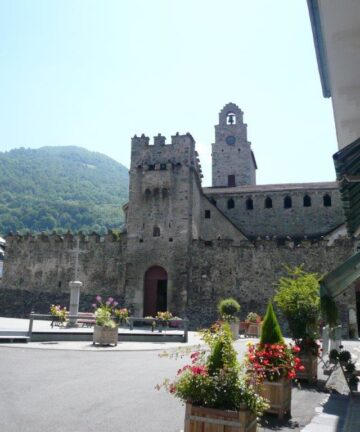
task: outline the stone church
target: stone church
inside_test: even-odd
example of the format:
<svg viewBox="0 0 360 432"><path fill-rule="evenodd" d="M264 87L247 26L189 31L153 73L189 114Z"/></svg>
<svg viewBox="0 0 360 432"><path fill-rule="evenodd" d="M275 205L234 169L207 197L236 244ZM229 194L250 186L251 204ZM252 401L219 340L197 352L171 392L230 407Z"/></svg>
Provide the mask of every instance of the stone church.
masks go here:
<svg viewBox="0 0 360 432"><path fill-rule="evenodd" d="M99 292L116 296L138 316L154 315L157 311L167 309L179 316L187 316L193 328L210 323L216 316L216 305L219 299L230 296L237 298L242 307L242 316L251 311L263 313L268 299L274 294L277 280L284 274L284 265L303 265L306 270L326 274L354 253L355 241L346 235L343 212L336 182L263 185L256 185L256 159L247 136L247 129L241 109L235 104L229 103L219 112L219 122L215 127L215 141L212 145L212 187L201 187L201 167L194 139L190 134L172 136L169 144L161 133L151 142L145 135L132 137L129 194L129 201L124 207L127 228L119 237L110 233L103 238L94 233L90 235L54 235L25 236L11 235L7 237L7 251L0 294L0 314L5 307L2 303L15 292L30 307L42 310L49 301L65 300L74 263L70 252L79 236L82 249L80 279L84 284L82 296L84 308L88 307L93 296ZM342 318L346 325L349 308L354 308L358 289L353 285L339 301Z"/></svg>

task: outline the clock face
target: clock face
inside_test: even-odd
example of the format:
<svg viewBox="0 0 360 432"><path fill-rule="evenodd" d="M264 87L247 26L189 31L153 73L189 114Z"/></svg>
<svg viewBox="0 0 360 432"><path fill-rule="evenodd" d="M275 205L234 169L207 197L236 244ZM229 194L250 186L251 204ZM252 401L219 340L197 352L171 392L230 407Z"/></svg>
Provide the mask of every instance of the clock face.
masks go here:
<svg viewBox="0 0 360 432"><path fill-rule="evenodd" d="M226 141L227 144L230 145L234 145L236 141L236 138L233 136L227 136Z"/></svg>

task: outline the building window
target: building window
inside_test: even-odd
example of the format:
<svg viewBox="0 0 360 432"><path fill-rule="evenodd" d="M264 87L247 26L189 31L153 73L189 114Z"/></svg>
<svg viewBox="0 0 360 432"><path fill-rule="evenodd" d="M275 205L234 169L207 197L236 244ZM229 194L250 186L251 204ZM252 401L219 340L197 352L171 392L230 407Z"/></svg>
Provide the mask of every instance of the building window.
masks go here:
<svg viewBox="0 0 360 432"><path fill-rule="evenodd" d="M166 170L167 168L166 164L162 163L161 165L160 163L160 170Z"/></svg>
<svg viewBox="0 0 360 432"><path fill-rule="evenodd" d="M235 175L228 175L228 187L235 187Z"/></svg>
<svg viewBox="0 0 360 432"><path fill-rule="evenodd" d="M331 198L331 196L327 194L323 196L323 205L326 207L331 207L332 203Z"/></svg>
<svg viewBox="0 0 360 432"><path fill-rule="evenodd" d="M290 196L286 196L284 199L284 208L287 209L292 208L292 200Z"/></svg>
<svg viewBox="0 0 360 432"><path fill-rule="evenodd" d="M249 210L253 210L253 200L250 198L249 197L246 201L246 209Z"/></svg>
<svg viewBox="0 0 360 432"><path fill-rule="evenodd" d="M211 198L210 201L216 208L217 204L217 203L215 199L213 198Z"/></svg>
<svg viewBox="0 0 360 432"><path fill-rule="evenodd" d="M151 191L148 187L145 191L145 198L147 198L147 199L151 197Z"/></svg>
<svg viewBox="0 0 360 432"><path fill-rule="evenodd" d="M233 198L230 198L227 202L227 207L228 209L232 209L235 208L235 202Z"/></svg>
<svg viewBox="0 0 360 432"><path fill-rule="evenodd" d="M267 197L265 200L265 208L269 209L273 207L272 200L270 197Z"/></svg>
<svg viewBox="0 0 360 432"><path fill-rule="evenodd" d="M148 167L149 172L150 171L155 170L155 164L149 164Z"/></svg>
<svg viewBox="0 0 360 432"><path fill-rule="evenodd" d="M210 210L205 210L205 219L210 219L211 218L211 214Z"/></svg>
<svg viewBox="0 0 360 432"><path fill-rule="evenodd" d="M160 228L156 226L153 228L153 237L159 237L160 235Z"/></svg>
<svg viewBox="0 0 360 432"><path fill-rule="evenodd" d="M61 288L62 284L62 283L60 280L58 283L58 288Z"/></svg>
<svg viewBox="0 0 360 432"><path fill-rule="evenodd" d="M310 196L306 195L305 195L303 199L303 206L306 207L311 207L311 200Z"/></svg>

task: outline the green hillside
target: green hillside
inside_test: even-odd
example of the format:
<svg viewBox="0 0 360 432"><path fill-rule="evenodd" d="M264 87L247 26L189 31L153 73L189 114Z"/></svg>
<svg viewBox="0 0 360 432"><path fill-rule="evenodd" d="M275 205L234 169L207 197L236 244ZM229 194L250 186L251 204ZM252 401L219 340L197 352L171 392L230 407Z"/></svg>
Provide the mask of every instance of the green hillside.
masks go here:
<svg viewBox="0 0 360 432"><path fill-rule="evenodd" d="M104 233L108 229L119 229L123 221L122 204L127 201L128 191L128 170L123 166L107 156L77 147L45 147L38 149L17 149L6 152L0 152L0 234L6 235L10 231L24 233L28 231L33 232L54 231L63 232L69 230L75 232L79 231Z"/></svg>

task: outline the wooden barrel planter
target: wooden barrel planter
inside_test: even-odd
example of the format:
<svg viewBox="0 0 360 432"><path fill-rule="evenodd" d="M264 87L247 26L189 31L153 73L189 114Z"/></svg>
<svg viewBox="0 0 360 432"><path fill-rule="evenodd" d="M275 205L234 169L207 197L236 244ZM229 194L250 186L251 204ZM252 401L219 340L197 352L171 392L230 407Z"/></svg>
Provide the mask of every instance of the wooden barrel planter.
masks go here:
<svg viewBox="0 0 360 432"><path fill-rule="evenodd" d="M256 432L257 428L257 422L256 415L249 410L245 404L241 407L239 411L230 411L207 408L197 406L188 403L186 404L185 419L185 425L184 432L252 432Z"/></svg>
<svg viewBox="0 0 360 432"><path fill-rule="evenodd" d="M93 346L97 343L101 345L109 345L114 344L112 345L117 346L118 340L118 329L117 325L115 328L110 328L96 325L94 326L93 339Z"/></svg>
<svg viewBox="0 0 360 432"><path fill-rule="evenodd" d="M265 412L276 414L278 415L279 419L283 419L283 418L286 413L290 415L291 413L291 397L292 383L289 378L282 378L278 381L265 381L261 384L259 394L269 400L270 408Z"/></svg>
<svg viewBox="0 0 360 432"><path fill-rule="evenodd" d="M262 323L255 323L251 322L248 327L245 331L245 336L250 337L260 337L261 331Z"/></svg>
<svg viewBox="0 0 360 432"><path fill-rule="evenodd" d="M317 356L315 356L311 354L303 353L299 353L298 357L300 358L301 362L304 367L304 371L297 371L296 373L296 377L297 379L306 380L309 382L313 382L317 381Z"/></svg>

